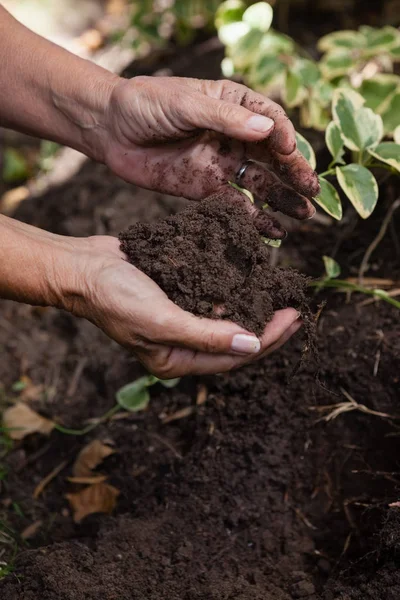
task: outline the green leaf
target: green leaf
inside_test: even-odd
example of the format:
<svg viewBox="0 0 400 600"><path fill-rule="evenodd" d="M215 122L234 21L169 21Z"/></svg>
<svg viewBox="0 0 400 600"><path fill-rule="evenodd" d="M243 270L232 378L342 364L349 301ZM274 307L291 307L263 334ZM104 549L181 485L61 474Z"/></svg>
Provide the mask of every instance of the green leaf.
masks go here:
<svg viewBox="0 0 400 600"><path fill-rule="evenodd" d="M307 87L315 86L314 85L321 80L321 74L319 69L317 63L308 59L300 58L296 61L296 66L295 70L301 79L302 84Z"/></svg>
<svg viewBox="0 0 400 600"><path fill-rule="evenodd" d="M28 164L23 155L18 151L13 148L6 148L4 152L3 162L2 177L5 183L12 183L27 179L29 175L29 169Z"/></svg>
<svg viewBox="0 0 400 600"><path fill-rule="evenodd" d="M260 51L261 55L269 54L277 57L281 54L286 55L291 55L295 53L295 44L293 40L289 37L281 33L279 33L273 30L269 30L263 37L260 46Z"/></svg>
<svg viewBox="0 0 400 600"><path fill-rule="evenodd" d="M286 67L279 59L277 56L273 55L263 54L257 62L256 62L249 75L249 79L252 86L259 89L261 88L265 90L285 71Z"/></svg>
<svg viewBox="0 0 400 600"><path fill-rule="evenodd" d="M400 33L396 28L389 26L382 27L384 28L376 29L372 28L366 31L367 42L366 46L367 56L375 55L379 51L387 51L399 44L400 40Z"/></svg>
<svg viewBox="0 0 400 600"><path fill-rule="evenodd" d="M343 167L336 167L336 173L338 181L342 189L351 202L358 213L364 219L369 217L375 208L378 197L378 186L376 180L371 172L364 166L352 163Z"/></svg>
<svg viewBox="0 0 400 600"><path fill-rule="evenodd" d="M272 247L278 248L281 246L282 242L282 240L277 239L273 239L262 237L262 239L266 245L268 245Z"/></svg>
<svg viewBox="0 0 400 600"><path fill-rule="evenodd" d="M283 89L283 98L284 102L288 108L292 108L300 105L304 99L306 97L307 93L306 89L302 86L302 81L299 75L290 69L288 69L286 74L286 78L285 85Z"/></svg>
<svg viewBox="0 0 400 600"><path fill-rule="evenodd" d="M400 144L393 142L383 142L373 149L369 149L369 153L376 158L400 171Z"/></svg>
<svg viewBox="0 0 400 600"><path fill-rule="evenodd" d="M243 21L249 25L253 29L257 29L263 32L267 32L271 25L273 18L273 10L270 4L266 2L259 2L252 5L244 12L243 17Z"/></svg>
<svg viewBox="0 0 400 600"><path fill-rule="evenodd" d="M332 109L334 120L340 129L345 144L350 150L357 151L361 151L370 148L379 143L383 135L383 127L382 118L371 110L363 106L364 100L361 95L349 89L339 88L334 92L332 104Z"/></svg>
<svg viewBox="0 0 400 600"><path fill-rule="evenodd" d="M310 96L300 107L300 120L302 127L309 128L313 128L319 131L325 131L330 121L330 114L327 109L317 100Z"/></svg>
<svg viewBox="0 0 400 600"><path fill-rule="evenodd" d="M300 133L296 132L296 140L298 149L308 161L313 169L315 170L316 166L316 159L314 151L311 145Z"/></svg>
<svg viewBox="0 0 400 600"><path fill-rule="evenodd" d="M329 215L338 220L342 219L342 206L340 198L338 193L334 186L321 176L319 180L321 188L320 194L314 199L316 203L324 209Z"/></svg>
<svg viewBox="0 0 400 600"><path fill-rule="evenodd" d="M398 88L400 87L400 79L397 75L387 74L378 74L372 78L364 80L358 90L365 100L365 106L372 109L376 112L380 112L381 107L386 102L388 97Z"/></svg>
<svg viewBox="0 0 400 600"><path fill-rule="evenodd" d="M218 31L218 36L222 44L229 47L237 44L239 40L247 34L251 33L249 27L245 22L240 21L233 23L229 23L220 27Z"/></svg>
<svg viewBox="0 0 400 600"><path fill-rule="evenodd" d="M335 48L340 48L355 49L362 48L365 44L365 36L361 33L357 31L347 30L343 30L339 31L333 32L322 37L318 42L317 47L322 52L327 52Z"/></svg>
<svg viewBox="0 0 400 600"><path fill-rule="evenodd" d="M246 8L245 3L240 0L227 0L220 5L217 10L215 16L215 25L217 29L225 25L236 22L241 21L244 12Z"/></svg>
<svg viewBox="0 0 400 600"><path fill-rule="evenodd" d="M396 62L400 61L400 45L390 49L389 54L390 57Z"/></svg>
<svg viewBox="0 0 400 600"><path fill-rule="evenodd" d="M357 67L358 60L354 58L351 52L345 49L337 49L324 56L319 63L322 74L326 79L330 80L348 74Z"/></svg>
<svg viewBox="0 0 400 600"><path fill-rule="evenodd" d="M394 94L390 100L388 106L383 110L381 114L383 121L385 133L390 134L400 125L400 91Z"/></svg>
<svg viewBox="0 0 400 600"><path fill-rule="evenodd" d="M260 30L251 30L239 39L230 49L230 56L233 60L235 69L243 70L254 64L260 54L260 44L263 34Z"/></svg>
<svg viewBox="0 0 400 600"><path fill-rule="evenodd" d="M164 380L158 379L159 383L166 388L172 388L179 384L181 378L173 378L175 379Z"/></svg>
<svg viewBox="0 0 400 600"><path fill-rule="evenodd" d="M138 412L146 409L149 403L150 399L150 395L147 387L141 388L134 387L134 382L133 384L129 384L118 391L116 397L118 404L123 408L131 412Z"/></svg>
<svg viewBox="0 0 400 600"><path fill-rule="evenodd" d="M312 97L317 100L324 106L330 106L332 100L334 89L335 89L331 83L322 80L318 82L313 86L312 91Z"/></svg>
<svg viewBox="0 0 400 600"><path fill-rule="evenodd" d="M333 121L331 121L328 126L326 130L326 144L332 156L334 162L337 163L344 164L343 158L344 152L344 143L342 135L339 126Z"/></svg>
<svg viewBox="0 0 400 600"><path fill-rule="evenodd" d="M336 278L340 275L341 271L341 268L339 264L332 258L324 254L323 259L327 278L331 279Z"/></svg>
<svg viewBox="0 0 400 600"><path fill-rule="evenodd" d="M121 388L116 394L116 399L119 405L125 409L134 412L142 410L146 408L150 400L150 396L147 388L160 381L158 378L152 375L145 375Z"/></svg>
<svg viewBox="0 0 400 600"><path fill-rule="evenodd" d="M395 143L400 144L400 125L398 126L397 126L393 133L394 137L394 139Z"/></svg>

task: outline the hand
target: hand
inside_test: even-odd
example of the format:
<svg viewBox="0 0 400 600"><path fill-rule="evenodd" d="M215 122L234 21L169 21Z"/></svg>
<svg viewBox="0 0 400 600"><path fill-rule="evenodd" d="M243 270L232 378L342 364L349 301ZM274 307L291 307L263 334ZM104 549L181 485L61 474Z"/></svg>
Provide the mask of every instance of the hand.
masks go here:
<svg viewBox="0 0 400 600"><path fill-rule="evenodd" d="M80 246L79 261L74 269L81 282L80 299L76 300L77 294L64 305L66 309L93 322L118 343L133 352L146 368L156 376L166 379L191 374L207 374L225 372L266 356L284 344L301 326L297 311L290 308L276 312L272 320L266 327L260 340L239 326L228 321L218 321L196 317L176 306L156 284L142 272L125 261L125 257L119 249L119 241L115 238L104 236L97 236L84 240L75 240Z"/></svg>
<svg viewBox="0 0 400 600"><path fill-rule="evenodd" d="M273 209L299 219L308 219L316 212L308 198L318 195L319 187L317 175L296 148L294 127L279 105L241 85L228 81L208 81L180 78L137 77L130 80L120 79L114 82L104 121L104 160L113 171L126 180L146 188L195 200L201 199L211 194L227 181L235 181L237 172L248 158L269 164L264 166L253 164L247 168L240 184ZM277 221L271 216L269 238L284 237L285 232Z"/></svg>

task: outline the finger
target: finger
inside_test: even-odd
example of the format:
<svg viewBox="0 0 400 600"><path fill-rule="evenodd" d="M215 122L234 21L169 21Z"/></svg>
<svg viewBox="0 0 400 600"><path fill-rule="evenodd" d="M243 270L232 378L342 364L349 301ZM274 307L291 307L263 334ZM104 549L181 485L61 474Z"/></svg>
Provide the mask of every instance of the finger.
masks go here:
<svg viewBox="0 0 400 600"><path fill-rule="evenodd" d="M188 348L192 350L214 354L252 355L258 353L261 348L260 340L253 334L238 325L228 321L210 319L197 317L190 313L181 309L169 300L162 303L159 308L155 307L156 315L146 333L146 338L158 344L169 346Z"/></svg>
<svg viewBox="0 0 400 600"><path fill-rule="evenodd" d="M226 372L241 367L247 360L242 356L235 356L227 354L210 354L181 348L162 346L154 347L151 353L136 353L139 359L149 372L162 379L169 379L191 375L208 375Z"/></svg>
<svg viewBox="0 0 400 600"><path fill-rule="evenodd" d="M281 179L283 180L299 192L309 198L314 198L320 193L320 187L317 173L313 170L308 162L298 149L294 152L287 156L272 151L272 166Z"/></svg>
<svg viewBox="0 0 400 600"><path fill-rule="evenodd" d="M284 183L271 171L255 163L251 163L247 168L240 181L240 185L253 193L255 197L268 204L274 210L278 210L291 217L302 220L310 218L315 214L315 209L310 201L304 196L300 194L295 190Z"/></svg>
<svg viewBox="0 0 400 600"><path fill-rule="evenodd" d="M295 329L302 324L297 325L298 313L295 309L290 308L277 311L263 333L260 351L251 356L222 354L211 354L207 352L195 351L180 347L165 346L158 344L150 344L147 348L136 351L137 356L150 372L161 378L172 378L184 376L190 374L195 375L220 373L242 366L247 363L260 358L270 349L279 348L279 342L284 343L292 334L291 326L295 324Z"/></svg>
<svg viewBox="0 0 400 600"><path fill-rule="evenodd" d="M273 132L275 124L271 118L260 114L256 114L246 108L239 105L209 97L205 94L193 92L182 104L179 115L180 121L180 128L191 130L196 129L200 129L211 130L220 133L238 140L250 142L257 142L264 139Z"/></svg>
<svg viewBox="0 0 400 600"><path fill-rule="evenodd" d="M263 95L254 91L243 85L227 80L212 81L208 80L188 79L184 79L185 84L190 86L211 97L244 107L253 113L266 117L274 121L275 126L265 143L257 144L259 150L263 153L263 157L259 159L265 161L269 153L269 148L273 148L278 152L285 154L290 154L295 150L296 146L295 130L292 123L281 106ZM242 140L253 141L247 138L241 138Z"/></svg>
<svg viewBox="0 0 400 600"><path fill-rule="evenodd" d="M275 344L273 344L267 348L268 349L261 354L261 358L265 357L269 355L277 350L281 347L301 328L303 324L301 319L297 319L284 333Z"/></svg>

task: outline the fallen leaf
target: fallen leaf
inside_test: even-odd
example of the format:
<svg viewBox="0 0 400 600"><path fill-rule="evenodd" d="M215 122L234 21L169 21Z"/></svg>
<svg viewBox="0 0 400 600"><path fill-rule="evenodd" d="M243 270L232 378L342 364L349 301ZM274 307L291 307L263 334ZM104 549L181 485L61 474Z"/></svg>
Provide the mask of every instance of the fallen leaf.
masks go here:
<svg viewBox="0 0 400 600"><path fill-rule="evenodd" d="M43 524L43 521L40 520L33 523L24 529L20 535L23 540L27 540L34 537L39 530Z"/></svg>
<svg viewBox="0 0 400 600"><path fill-rule="evenodd" d="M67 480L72 483L79 484L89 484L91 485L105 481L108 477L105 475L93 475L95 476L79 477L67 477Z"/></svg>
<svg viewBox="0 0 400 600"><path fill-rule="evenodd" d="M110 514L114 509L116 505L116 501L120 491L109 484L102 482L90 486L77 493L71 494L66 494L66 498L69 502L74 512L74 521L77 523L90 514L99 513L105 513Z"/></svg>
<svg viewBox="0 0 400 600"><path fill-rule="evenodd" d="M68 461L64 461L56 467L45 477L44 477L36 487L33 494L34 499L37 499L42 493L49 483L68 465Z"/></svg>
<svg viewBox="0 0 400 600"><path fill-rule="evenodd" d="M41 433L46 435L50 434L54 427L53 421L43 417L33 410L27 405L22 402L18 402L3 412L3 425L8 431L9 436L14 440L20 440L33 433Z"/></svg>
<svg viewBox="0 0 400 600"><path fill-rule="evenodd" d="M73 473L74 477L93 477L92 471L100 464L102 463L105 458L115 453L115 450L109 446L104 444L98 440L94 440L84 447L80 452L73 466Z"/></svg>

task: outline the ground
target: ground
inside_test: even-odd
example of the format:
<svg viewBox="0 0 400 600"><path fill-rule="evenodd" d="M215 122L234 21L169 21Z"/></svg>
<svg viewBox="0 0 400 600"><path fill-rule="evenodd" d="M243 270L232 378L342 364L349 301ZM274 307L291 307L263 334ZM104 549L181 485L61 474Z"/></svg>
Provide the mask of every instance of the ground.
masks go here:
<svg viewBox="0 0 400 600"><path fill-rule="evenodd" d="M34 435L14 445L3 462L8 472L1 479L1 516L6 542L1 560L12 556L12 540L33 524L38 525L20 548L13 572L0 581L0 595L8 600L193 600L290 600L300 598L311 600L397 600L400 596L399 556L400 516L398 502L399 464L400 313L384 302L365 303L366 297L329 292L311 298L314 307L327 299L318 323L319 366L310 361L292 378L304 341L300 334L281 350L258 364L234 373L204 378L185 377L175 389L151 388L151 403L145 412L117 415L85 436L69 436L54 430L49 437ZM117 390L143 373L135 359L87 322L61 312L2 302L0 316L2 407L30 390L30 407L65 426L79 428L113 407ZM155 220L184 208L186 201L140 190L119 180L102 166L87 163L71 181L39 198L21 203L15 217L56 232L76 235L117 234L130 223ZM354 219L351 212L336 226L319 219L296 226L289 222L290 235L273 259L317 278L323 272L322 254L335 255L347 275L355 275L363 253L376 234L388 205L399 193L389 181L374 216L364 223ZM66 496L83 487L69 481L77 454L92 440L99 440L116 450L97 468L120 493L112 516L92 515L76 524ZM374 255L368 275L400 281L399 215L394 216L392 227ZM359 410L344 412L329 422L322 419L333 411L324 407L352 401L386 416L379 416ZM57 467L59 471L37 498L32 498L37 485ZM20 392L13 385L24 377L29 387Z"/></svg>

